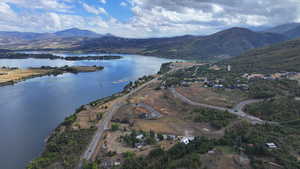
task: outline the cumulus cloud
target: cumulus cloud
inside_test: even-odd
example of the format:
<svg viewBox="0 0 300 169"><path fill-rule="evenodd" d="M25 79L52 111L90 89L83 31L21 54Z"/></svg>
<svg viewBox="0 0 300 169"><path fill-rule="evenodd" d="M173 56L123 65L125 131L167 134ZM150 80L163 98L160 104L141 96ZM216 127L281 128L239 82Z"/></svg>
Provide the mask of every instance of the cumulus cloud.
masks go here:
<svg viewBox="0 0 300 169"><path fill-rule="evenodd" d="M70 4L74 1L72 0L0 0L7 3L9 3L14 4L21 7L26 8L38 9L51 10L62 12L68 12L73 6Z"/></svg>
<svg viewBox="0 0 300 169"><path fill-rule="evenodd" d="M124 8L129 8L132 13L132 17L123 22L113 17L103 8L90 5L77 0L0 0L0 30L9 29L27 31L53 31L72 27L76 27L93 30L102 33L111 33L118 36L133 37L170 36L189 34L209 34L227 28L237 26L249 27L258 26L272 26L289 22L300 21L300 0L198 0L124 0L119 4ZM15 11L9 6L11 4L34 10L37 9L43 9L45 13L25 12L20 14ZM77 13L73 6L75 3L79 3L89 13L94 15L83 16ZM101 3L106 4L107 0L97 0ZM101 19L101 14L106 15L105 19Z"/></svg>
<svg viewBox="0 0 300 169"><path fill-rule="evenodd" d="M97 15L101 14L108 15L108 14L104 8L100 7L96 8L98 7L91 6L85 3L82 3L83 7L87 12Z"/></svg>

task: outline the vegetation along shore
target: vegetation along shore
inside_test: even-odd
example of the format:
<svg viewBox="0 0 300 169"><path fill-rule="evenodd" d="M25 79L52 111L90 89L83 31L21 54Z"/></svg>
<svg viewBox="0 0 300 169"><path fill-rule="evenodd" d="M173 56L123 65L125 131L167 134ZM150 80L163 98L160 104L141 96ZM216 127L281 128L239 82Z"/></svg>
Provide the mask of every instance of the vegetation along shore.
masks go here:
<svg viewBox="0 0 300 169"><path fill-rule="evenodd" d="M0 59L27 59L31 58L38 59L49 59L53 60L58 59L70 61L87 60L109 60L120 59L123 57L119 56L112 55L94 56L70 56L64 57L58 56L51 54L27 54L23 53L7 52L2 52L4 53L0 53Z"/></svg>

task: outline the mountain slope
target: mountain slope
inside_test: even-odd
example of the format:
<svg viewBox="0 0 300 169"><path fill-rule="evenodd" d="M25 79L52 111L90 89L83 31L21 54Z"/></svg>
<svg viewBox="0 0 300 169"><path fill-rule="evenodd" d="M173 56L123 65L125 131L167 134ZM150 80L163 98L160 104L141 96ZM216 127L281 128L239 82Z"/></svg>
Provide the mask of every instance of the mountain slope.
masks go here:
<svg viewBox="0 0 300 169"><path fill-rule="evenodd" d="M270 29L264 31L266 32L277 33L282 34L286 36L290 39L293 39L300 38L300 23L290 23L288 24L280 25Z"/></svg>
<svg viewBox="0 0 300 169"><path fill-rule="evenodd" d="M300 26L300 23L289 23L287 24L279 25L269 29L263 31L266 32L274 33L285 34L287 32L292 30Z"/></svg>
<svg viewBox="0 0 300 169"><path fill-rule="evenodd" d="M300 72L300 39L295 39L297 40L293 40L278 44L263 48L259 49L255 49L247 52L241 56L224 61L223 64L232 64L232 71L253 72L268 72L291 71L295 71Z"/></svg>
<svg viewBox="0 0 300 169"><path fill-rule="evenodd" d="M81 30L77 28L73 28L69 29L53 33L58 37L62 38L69 37L86 37L93 38L102 37L103 35L98 34L94 32L87 30Z"/></svg>
<svg viewBox="0 0 300 169"><path fill-rule="evenodd" d="M300 38L300 26L299 26L295 28L286 32L285 31L285 35L292 39Z"/></svg>
<svg viewBox="0 0 300 169"><path fill-rule="evenodd" d="M185 36L170 38L162 38L140 39L111 38L102 38L83 41L79 45L81 50L90 50L107 51L116 52L116 50L128 52L133 51L140 54L158 56L172 58L197 59L213 57L236 56L247 50L268 45L275 43L284 41L287 39L284 35L269 33L259 33L243 28L233 28L208 36Z"/></svg>
<svg viewBox="0 0 300 169"><path fill-rule="evenodd" d="M41 41L45 42L45 40L48 40L49 42L54 41L58 42L60 41L56 39L64 39L61 41L65 41L64 37L65 38L98 38L104 36L91 31L86 30L82 30L75 28L71 28L73 29L69 29L53 33L42 33L22 32L16 32L0 31L0 45L4 45L5 46L10 45L17 46L22 43L22 46L27 43L31 44L35 41ZM40 45L43 46L47 46L45 45Z"/></svg>
<svg viewBox="0 0 300 169"><path fill-rule="evenodd" d="M287 40L285 36L280 34L256 32L243 28L233 28L226 30L207 36L192 36L188 35L184 36L165 38L158 38L138 39L124 38L112 36L104 36L88 31L73 28L68 30L57 32L53 34L43 34L43 38L38 38L30 41L26 40L13 40L15 43L7 43L0 40L0 48L11 49L62 49L77 50L89 52L98 52L107 53L105 52L136 54L148 55L161 57L187 59L225 58L229 57L236 56L250 49L261 47Z"/></svg>

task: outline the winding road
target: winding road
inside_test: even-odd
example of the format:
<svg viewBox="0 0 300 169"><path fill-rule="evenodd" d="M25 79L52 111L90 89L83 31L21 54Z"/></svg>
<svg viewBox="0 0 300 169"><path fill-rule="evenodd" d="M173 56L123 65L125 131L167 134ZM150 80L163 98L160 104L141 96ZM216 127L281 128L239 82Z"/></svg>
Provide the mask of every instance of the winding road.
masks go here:
<svg viewBox="0 0 300 169"><path fill-rule="evenodd" d="M109 110L104 116L102 120L97 124L97 128L98 128L92 139L92 140L83 154L80 159L77 169L82 169L83 163L83 161L90 161L95 154L96 152L97 147L102 137L104 132L109 129L109 124L113 117L121 107L127 104L127 99L134 94L142 89L148 85L157 81L159 81L158 80L160 76L157 76L157 77L143 84L129 93L121 97L116 99L114 102L115 102ZM184 102L191 105L197 106L223 111L227 111L240 117L249 121L253 124L254 124L274 123L272 122L265 121L258 118L250 115L243 112L243 109L246 105L258 102L260 102L263 100L247 100L242 102L237 105L232 109L229 109L221 107L204 104L195 102L190 100L184 96L177 92L175 88L171 88L169 89L175 98L178 98ZM144 107L149 111L153 113L160 113L156 111L156 110L149 106L141 103L136 106ZM166 73L167 74L182 68L176 68ZM189 67L184 67L186 68L191 67L193 66L187 66Z"/></svg>
<svg viewBox="0 0 300 169"><path fill-rule="evenodd" d="M169 88L170 92L172 93L174 97L179 99L184 102L191 105L196 106L222 111L227 111L230 113L247 120L253 124L263 124L267 123L272 124L276 124L273 122L265 121L261 119L254 116L248 114L243 111L244 107L247 105L260 102L264 100L259 99L247 100L242 102L238 104L232 109L216 106L200 103L195 102L189 99L181 94L177 92L175 88Z"/></svg>
<svg viewBox="0 0 300 169"><path fill-rule="evenodd" d="M77 169L82 169L83 163L83 161L90 161L95 153L96 153L96 149L102 137L104 132L109 129L109 124L112 119L114 115L120 108L126 104L127 104L126 100L135 93L139 91L148 85L157 81L159 77L157 77L143 84L137 88L133 90L129 93L115 100L115 102L110 109L104 116L102 120L98 123L97 128L98 128L92 139L92 140L87 148L81 157L78 165Z"/></svg>

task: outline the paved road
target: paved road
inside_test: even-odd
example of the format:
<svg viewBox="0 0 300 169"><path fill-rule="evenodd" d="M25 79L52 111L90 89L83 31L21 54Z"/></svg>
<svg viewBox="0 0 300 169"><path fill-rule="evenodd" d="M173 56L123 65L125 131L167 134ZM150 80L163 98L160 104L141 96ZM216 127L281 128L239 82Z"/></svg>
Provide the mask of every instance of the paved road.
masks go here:
<svg viewBox="0 0 300 169"><path fill-rule="evenodd" d="M92 139L92 140L82 156L78 165L78 169L82 169L83 161L86 160L88 161L91 160L91 159L95 153L97 146L101 139L105 130L109 129L109 124L112 119L114 115L123 105L127 104L126 100L132 95L137 92L139 91L151 83L152 83L158 80L158 77L157 77L133 90L129 93L117 99L116 100L112 107L110 109L105 115L103 119L98 123L97 128L98 128Z"/></svg>
<svg viewBox="0 0 300 169"><path fill-rule="evenodd" d="M105 115L103 119L98 123L97 128L98 128L92 139L92 140L82 156L78 165L78 169L82 169L83 161L85 160L89 161L95 153L97 146L100 141L102 137L104 132L108 129L108 126L113 116L118 110L121 107L126 104L126 100L131 96L142 89L148 85L157 81L160 76L157 76L157 77L144 84L133 90L129 93L117 99L116 98L116 102L112 107ZM151 107L146 105L141 105L145 108L151 112L158 112L155 110ZM166 73L167 74L168 74L183 68L175 68ZM184 68L188 68L193 66L188 66Z"/></svg>
<svg viewBox="0 0 300 169"><path fill-rule="evenodd" d="M170 88L170 90L174 97L178 98L182 101L186 103L191 105L196 106L222 111L228 111L228 112L238 116L249 121L253 124L262 124L266 123L275 124L274 122L265 121L261 119L254 116L252 116L244 112L243 110L245 106L251 104L263 101L263 100L256 99L258 100L247 100L242 102L237 105L232 109L216 106L200 103L199 103L192 101L186 97L177 92L175 88Z"/></svg>

